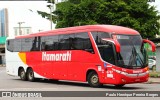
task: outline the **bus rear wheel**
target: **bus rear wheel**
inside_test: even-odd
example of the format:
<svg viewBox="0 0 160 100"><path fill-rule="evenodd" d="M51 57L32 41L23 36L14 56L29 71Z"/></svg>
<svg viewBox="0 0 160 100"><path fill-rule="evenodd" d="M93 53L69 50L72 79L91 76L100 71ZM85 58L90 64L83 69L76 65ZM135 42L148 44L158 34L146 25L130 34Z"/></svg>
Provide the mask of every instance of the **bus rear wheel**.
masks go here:
<svg viewBox="0 0 160 100"><path fill-rule="evenodd" d="M27 77L28 81L34 82L33 81L35 80L34 75L34 73L32 69L31 68L27 70Z"/></svg>
<svg viewBox="0 0 160 100"><path fill-rule="evenodd" d="M26 81L27 80L26 75L26 74L23 68L22 67L19 71L19 73L20 79Z"/></svg>
<svg viewBox="0 0 160 100"><path fill-rule="evenodd" d="M103 85L99 83L99 78L96 72L93 71L89 73L87 77L87 80L90 86L93 87L101 87Z"/></svg>

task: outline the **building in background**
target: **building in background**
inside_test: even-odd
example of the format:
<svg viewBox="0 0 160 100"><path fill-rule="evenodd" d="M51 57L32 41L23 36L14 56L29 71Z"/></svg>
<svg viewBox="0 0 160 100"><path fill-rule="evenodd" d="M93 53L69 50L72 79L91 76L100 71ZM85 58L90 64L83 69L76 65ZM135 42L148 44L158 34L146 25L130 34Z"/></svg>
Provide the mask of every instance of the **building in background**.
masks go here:
<svg viewBox="0 0 160 100"><path fill-rule="evenodd" d="M31 34L32 32L32 28L30 27L20 27L22 28L18 27L14 27L14 35L17 36Z"/></svg>
<svg viewBox="0 0 160 100"><path fill-rule="evenodd" d="M4 9L0 9L0 66L6 65L5 64L5 45L6 37L9 36L9 29L8 22L9 24L8 19L8 9L6 8L2 8Z"/></svg>
<svg viewBox="0 0 160 100"><path fill-rule="evenodd" d="M9 32L8 23L8 9L6 8L2 9L0 11L0 37L7 37L9 33L7 32Z"/></svg>

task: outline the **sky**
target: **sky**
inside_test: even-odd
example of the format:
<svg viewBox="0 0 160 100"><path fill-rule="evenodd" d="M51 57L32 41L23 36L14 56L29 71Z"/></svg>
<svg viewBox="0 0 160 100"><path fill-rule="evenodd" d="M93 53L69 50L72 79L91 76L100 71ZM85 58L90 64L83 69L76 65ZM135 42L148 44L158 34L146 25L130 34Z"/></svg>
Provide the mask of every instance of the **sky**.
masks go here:
<svg viewBox="0 0 160 100"><path fill-rule="evenodd" d="M9 13L9 36L13 36L14 35L14 31L13 27L18 27L18 22L26 22L22 24L22 27L32 27L32 32L35 33L39 31L39 30L46 31L50 30L51 28L50 24L51 24L49 20L46 19L41 17L41 16L37 14L36 10L47 12L49 13L50 11L50 9L46 7L47 3L46 1L8 1L2 0L4 1L0 1L0 9L5 8L7 8ZM155 8L160 11L160 0L154 0L156 1L149 4L154 5L158 8ZM51 29L54 29L55 25L56 24L53 24L53 28ZM57 0L59 1L61 0ZM30 11L31 10L33 11Z"/></svg>
<svg viewBox="0 0 160 100"><path fill-rule="evenodd" d="M160 12L160 0L155 0L155 2L152 2L148 4L156 6L156 10L158 10ZM154 0L153 0L154 1Z"/></svg>
<svg viewBox="0 0 160 100"><path fill-rule="evenodd" d="M34 33L39 31L40 30L46 31L51 29L50 24L51 22L48 20L44 18L42 18L39 14L38 16L37 10L47 12L49 13L50 11L50 9L46 7L47 3L46 1L0 1L0 9L5 8L9 9L8 10L9 18L9 34L11 37L14 33L14 31L13 27L19 27L18 22L26 22L21 25L23 27L32 27L32 32ZM54 28L55 24L54 26L53 24L53 30Z"/></svg>

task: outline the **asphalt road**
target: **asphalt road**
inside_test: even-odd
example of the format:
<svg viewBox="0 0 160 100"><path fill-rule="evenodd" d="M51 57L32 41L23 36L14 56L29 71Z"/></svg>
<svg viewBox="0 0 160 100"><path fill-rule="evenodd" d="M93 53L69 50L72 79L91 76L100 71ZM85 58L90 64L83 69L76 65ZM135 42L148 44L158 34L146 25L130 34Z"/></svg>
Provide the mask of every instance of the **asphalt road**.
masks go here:
<svg viewBox="0 0 160 100"><path fill-rule="evenodd" d="M144 84L146 83L130 84L126 85L122 88L115 88L114 86L110 85L105 85L101 88L94 88L90 87L87 83L80 83L76 82L62 81L54 82L50 81L42 80L35 82L22 81L19 77L15 77L7 75L5 71L5 67L0 67L0 91L160 91L160 84ZM79 100L83 98L81 98L67 97L67 99L65 98L59 97L61 98L56 97L56 99L75 100L75 99ZM97 100L97 97L86 97L89 99L94 100L94 99ZM134 97L130 97L130 100L134 99ZM155 97L157 98L153 98L158 100L160 97ZM101 97L101 99L106 99L105 97ZM145 97L143 98L145 98L149 100L150 100L149 98ZM112 98L114 97L110 97L108 98ZM50 99L52 98L48 98L46 99ZM35 100L35 99L36 98L32 99ZM117 98L119 100L120 98L119 99Z"/></svg>

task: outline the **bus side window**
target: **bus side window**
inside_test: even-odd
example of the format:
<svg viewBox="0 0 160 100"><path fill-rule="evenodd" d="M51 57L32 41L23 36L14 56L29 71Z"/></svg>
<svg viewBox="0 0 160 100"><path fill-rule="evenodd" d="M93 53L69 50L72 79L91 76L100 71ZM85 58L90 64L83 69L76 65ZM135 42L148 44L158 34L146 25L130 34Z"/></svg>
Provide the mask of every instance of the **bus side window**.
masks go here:
<svg viewBox="0 0 160 100"><path fill-rule="evenodd" d="M41 50L51 51L54 50L58 50L58 43L57 45L58 41L58 35L54 35L52 36L47 36L41 37Z"/></svg>
<svg viewBox="0 0 160 100"><path fill-rule="evenodd" d="M111 38L110 34L105 32L91 32L92 35L97 45L100 44L101 44L102 41L100 40L103 38Z"/></svg>
<svg viewBox="0 0 160 100"><path fill-rule="evenodd" d="M37 40L36 37L32 37L34 38L27 38L21 39L21 51L37 51L38 49L37 45L36 47L37 42L36 44Z"/></svg>
<svg viewBox="0 0 160 100"><path fill-rule="evenodd" d="M115 64L114 50L114 45L111 43L104 42L101 46L98 46L98 49L102 59L107 62L112 63L110 64Z"/></svg>
<svg viewBox="0 0 160 100"><path fill-rule="evenodd" d="M31 51L39 51L40 50L39 43L40 40L38 40L38 37L36 37L33 39Z"/></svg>
<svg viewBox="0 0 160 100"><path fill-rule="evenodd" d="M10 42L8 39L7 44L9 47Z"/></svg>
<svg viewBox="0 0 160 100"><path fill-rule="evenodd" d="M74 40L75 34L70 34L69 37L69 46L71 50L75 50L73 49L75 48L73 44Z"/></svg>
<svg viewBox="0 0 160 100"><path fill-rule="evenodd" d="M14 47L13 42L14 44L14 40L7 40L7 50L13 52Z"/></svg>
<svg viewBox="0 0 160 100"><path fill-rule="evenodd" d="M45 42L42 42L41 45L41 50L44 51L45 49Z"/></svg>
<svg viewBox="0 0 160 100"><path fill-rule="evenodd" d="M63 35L59 35L59 50L70 50L71 49L69 41L69 34L65 34Z"/></svg>
<svg viewBox="0 0 160 100"><path fill-rule="evenodd" d="M52 50L58 50L59 41L58 43L59 40L58 37L60 36L56 35L54 36L52 36Z"/></svg>
<svg viewBox="0 0 160 100"><path fill-rule="evenodd" d="M75 37L73 41L74 49L79 50L83 50L93 53L94 51L89 37L87 32L85 33L79 33L75 34Z"/></svg>
<svg viewBox="0 0 160 100"><path fill-rule="evenodd" d="M14 47L13 51L16 52L22 51L22 45L20 44L22 44L21 40L23 39L15 39L13 43Z"/></svg>

